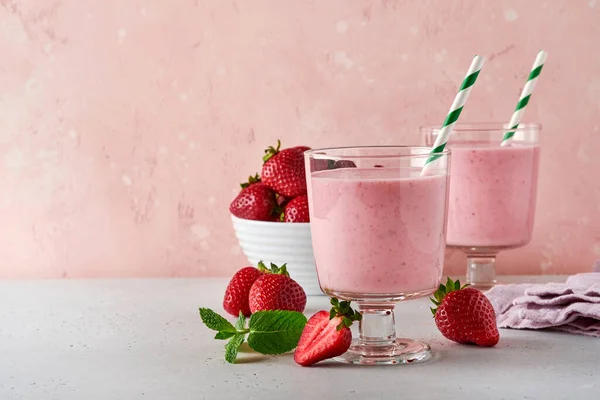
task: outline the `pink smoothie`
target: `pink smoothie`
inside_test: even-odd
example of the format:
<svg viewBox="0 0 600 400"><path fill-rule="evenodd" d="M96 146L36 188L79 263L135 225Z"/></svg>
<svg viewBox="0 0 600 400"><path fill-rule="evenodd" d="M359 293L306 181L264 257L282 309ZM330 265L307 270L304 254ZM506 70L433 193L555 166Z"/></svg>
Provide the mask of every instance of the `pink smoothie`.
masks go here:
<svg viewBox="0 0 600 400"><path fill-rule="evenodd" d="M460 143L451 143L452 156L447 240L448 246L475 247L518 247L527 244L531 238L534 218L540 149L538 145L514 144L509 147L500 147L499 143Z"/></svg>
<svg viewBox="0 0 600 400"><path fill-rule="evenodd" d="M439 285L442 272L445 242L445 224L447 175L420 177L418 170L378 168L368 169L348 168L314 172L309 187L310 211L313 248L321 287L327 292L365 294L390 294L408 296L431 291Z"/></svg>

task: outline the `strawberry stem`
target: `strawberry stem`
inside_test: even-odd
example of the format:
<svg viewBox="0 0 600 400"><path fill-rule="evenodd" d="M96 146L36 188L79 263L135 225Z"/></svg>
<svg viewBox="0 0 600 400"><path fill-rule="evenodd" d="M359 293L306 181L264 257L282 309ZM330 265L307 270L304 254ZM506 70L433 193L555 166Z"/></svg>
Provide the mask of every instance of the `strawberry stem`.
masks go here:
<svg viewBox="0 0 600 400"><path fill-rule="evenodd" d="M280 267L273 263L270 263L270 268L265 265L263 261L260 261L257 267L260 272L267 274L271 274L284 275L289 277L289 273L287 271L287 264L284 264Z"/></svg>
<svg viewBox="0 0 600 400"><path fill-rule="evenodd" d="M463 289L470 284L466 284L461 287L460 280L454 281L448 277L447 278L446 284L440 284L439 288L434 294L434 298L429 298L434 303L436 307L429 307L434 317L438 307L442 302L447 295L452 292Z"/></svg>
<svg viewBox="0 0 600 400"><path fill-rule="evenodd" d="M342 322L335 328L339 331L345 327L350 327L354 321L359 321L363 318L361 314L350 307L351 301L344 301L340 302L337 298L331 298L330 301L332 307L330 311L330 320L336 317L342 317Z"/></svg>
<svg viewBox="0 0 600 400"><path fill-rule="evenodd" d="M240 184L241 188L244 189L252 185L252 184L261 182L261 179L258 173L257 173L253 176L249 176L247 182L244 182Z"/></svg>
<svg viewBox="0 0 600 400"><path fill-rule="evenodd" d="M274 156L278 154L280 149L281 143L279 139L277 141L277 147L270 146L265 150L265 154L263 157L263 162L265 163Z"/></svg>

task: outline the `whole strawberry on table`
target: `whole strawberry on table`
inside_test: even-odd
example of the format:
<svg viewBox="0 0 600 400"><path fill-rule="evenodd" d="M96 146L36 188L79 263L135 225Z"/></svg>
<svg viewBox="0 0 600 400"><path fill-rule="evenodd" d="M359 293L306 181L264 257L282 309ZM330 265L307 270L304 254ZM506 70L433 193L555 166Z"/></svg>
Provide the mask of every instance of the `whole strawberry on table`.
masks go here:
<svg viewBox="0 0 600 400"><path fill-rule="evenodd" d="M251 266L245 267L234 274L226 289L223 304L225 311L234 316L242 315L249 316L253 313L264 310L285 310L303 312L305 308L307 299L305 292L299 284L290 277L285 264L280 267L272 263L270 269L261 261L256 269Z"/></svg>
<svg viewBox="0 0 600 400"><path fill-rule="evenodd" d="M497 344L500 338L497 326L495 312L491 303L483 293L466 285L461 287L459 280L455 281L448 278L446 284L442 284L434 294L432 301L436 307L431 309L436 325L443 336L450 340L463 344L473 344L486 347L491 347Z"/></svg>
<svg viewBox="0 0 600 400"><path fill-rule="evenodd" d="M271 146L265 150L261 175L256 174L249 177L248 181L241 184L242 190L231 203L229 209L231 213L238 218L261 221L301 223L299 222L310 222L308 208L307 187L305 173L304 157L303 153L311 148L303 145L281 150L281 143L279 139L276 147Z"/></svg>

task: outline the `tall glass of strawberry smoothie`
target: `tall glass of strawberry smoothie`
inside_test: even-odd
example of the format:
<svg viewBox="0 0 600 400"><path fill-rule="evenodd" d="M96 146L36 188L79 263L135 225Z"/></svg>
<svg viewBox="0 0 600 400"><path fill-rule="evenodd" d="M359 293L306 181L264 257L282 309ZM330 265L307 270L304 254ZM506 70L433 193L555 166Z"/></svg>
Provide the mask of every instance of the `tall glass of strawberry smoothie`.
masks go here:
<svg viewBox="0 0 600 400"><path fill-rule="evenodd" d="M354 341L348 352L336 359L342 362L360 364L399 364L425 361L431 357L431 350L427 344L415 340L395 337L394 310L396 302L413 299L431 294L438 288L441 279L444 255L450 156L447 150L430 175L421 176L420 172L431 150L426 147L390 147L386 146L321 149L305 152L313 250L321 290L329 296L357 302L362 318L359 338Z"/></svg>
<svg viewBox="0 0 600 400"><path fill-rule="evenodd" d="M508 127L500 122L456 125L447 145L452 151L453 162L450 182L447 242L448 247L461 249L467 256L467 282L484 290L496 284L495 258L499 251L525 246L531 240L534 220L540 152L539 139L541 128L538 124L521 124L510 143L501 144ZM439 130L436 126L422 129L426 143L433 144Z"/></svg>

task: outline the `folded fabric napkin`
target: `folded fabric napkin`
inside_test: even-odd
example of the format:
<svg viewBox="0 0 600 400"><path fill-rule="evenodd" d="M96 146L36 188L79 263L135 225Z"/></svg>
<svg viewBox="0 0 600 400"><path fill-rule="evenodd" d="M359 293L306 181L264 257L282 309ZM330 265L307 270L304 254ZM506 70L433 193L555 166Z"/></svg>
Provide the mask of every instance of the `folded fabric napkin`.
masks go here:
<svg viewBox="0 0 600 400"><path fill-rule="evenodd" d="M565 283L498 285L485 293L496 311L498 326L502 328L529 329L551 329L593 336L600 337L600 273L592 272L570 276Z"/></svg>

